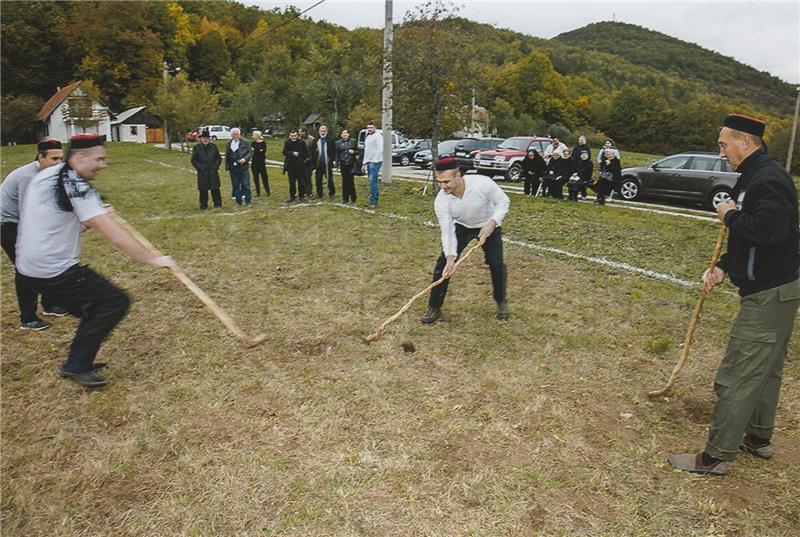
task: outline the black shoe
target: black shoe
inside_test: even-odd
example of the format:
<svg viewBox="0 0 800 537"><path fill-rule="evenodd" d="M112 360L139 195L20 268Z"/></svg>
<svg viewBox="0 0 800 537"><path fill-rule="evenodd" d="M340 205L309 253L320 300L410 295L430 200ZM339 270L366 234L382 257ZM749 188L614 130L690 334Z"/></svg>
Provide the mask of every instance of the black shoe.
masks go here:
<svg viewBox="0 0 800 537"><path fill-rule="evenodd" d="M93 364L92 369L94 371L98 371L103 369L107 367L107 363L99 362Z"/></svg>
<svg viewBox="0 0 800 537"><path fill-rule="evenodd" d="M440 307L435 307L429 306L427 312L422 316L421 321L422 324L432 324L436 322L441 316L442 311Z"/></svg>
<svg viewBox="0 0 800 537"><path fill-rule="evenodd" d="M37 320L26 322L20 323L19 328L25 330L30 330L39 331L47 329L51 325L43 320L35 319Z"/></svg>
<svg viewBox="0 0 800 537"><path fill-rule="evenodd" d="M508 320L509 314L508 306L507 302L497 302L497 312L496 316L498 320Z"/></svg>
<svg viewBox="0 0 800 537"><path fill-rule="evenodd" d="M290 204L290 203L294 203L295 202L295 198L291 198L287 199L285 203Z"/></svg>
<svg viewBox="0 0 800 537"><path fill-rule="evenodd" d="M90 388L103 386L107 384L107 381L102 377L95 373L95 370L79 373L68 371L61 366L59 369L59 373L62 378L67 378L74 381L82 386Z"/></svg>
<svg viewBox="0 0 800 537"><path fill-rule="evenodd" d="M42 312L43 315L48 316L60 317L68 315L69 311L64 308L58 306L54 306L46 309Z"/></svg>

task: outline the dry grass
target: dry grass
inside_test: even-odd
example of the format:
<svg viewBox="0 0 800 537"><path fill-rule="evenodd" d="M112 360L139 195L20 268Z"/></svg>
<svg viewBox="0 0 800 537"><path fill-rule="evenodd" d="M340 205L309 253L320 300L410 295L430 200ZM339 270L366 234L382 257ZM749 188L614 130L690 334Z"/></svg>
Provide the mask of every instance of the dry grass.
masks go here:
<svg viewBox="0 0 800 537"><path fill-rule="evenodd" d="M142 161L155 159L181 168L186 157L149 148L112 146L112 166L97 183L103 193L132 224L170 255L250 333L269 332L267 344L246 350L175 280L125 259L96 237L85 237L83 259L129 291L136 303L101 351L113 384L104 390L86 391L54 374L76 326L73 319L57 319L45 333L19 333L10 264L2 259L2 534L10 536L353 536L549 536L600 535L793 536L800 532L800 507L795 488L800 479L800 399L797 332L792 340L776 439L777 457L769 463L742 456L729 478L695 478L668 470L664 459L670 451L701 449L713 401L712 380L737 303L733 295L718 293L708 300L691 357L671 397L651 402L644 393L663 384L675 360L697 291L512 246L507 248L511 321L495 322L488 272L476 255L455 275L443 322L428 328L418 324L423 302L389 327L384 338L368 346L361 339L428 282L438 246L438 232L422 223L432 218L431 199L411 193L409 184L396 183L385 192L377 215L330 205L285 208L285 179L272 169L273 198L259 199L253 211L210 211L197 218L192 174ZM505 234L583 253L601 254L694 279L707 261L715 230L706 223L515 198ZM6 150L2 174L25 161L25 150ZM366 187L360 179L359 200L366 202ZM585 230L601 230L602 240ZM410 341L417 352L403 352Z"/></svg>

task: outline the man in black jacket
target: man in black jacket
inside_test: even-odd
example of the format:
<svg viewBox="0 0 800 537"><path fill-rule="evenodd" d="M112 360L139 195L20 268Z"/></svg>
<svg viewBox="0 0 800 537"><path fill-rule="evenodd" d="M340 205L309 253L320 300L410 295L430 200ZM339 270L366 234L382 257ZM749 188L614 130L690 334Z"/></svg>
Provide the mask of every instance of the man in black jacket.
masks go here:
<svg viewBox="0 0 800 537"><path fill-rule="evenodd" d="M298 133L297 129L292 129L289 134L289 138L285 141L282 153L285 157L284 164L284 168L287 172L289 177L290 198L286 201L290 203L295 201L298 191L301 201L305 200L304 179L306 171L306 162L308 154L306 143L298 137Z"/></svg>
<svg viewBox="0 0 800 537"><path fill-rule="evenodd" d="M714 409L705 450L698 454L671 455L668 460L676 468L695 473L722 475L728 472L726 461L734 460L738 450L766 459L772 458L774 451L771 443L784 363L800 299L800 234L798 230L798 199L796 189L789 174L767 155L762 139L766 124L754 118L734 114L726 117L719 139L720 153L741 175L733 191L733 200L718 205L718 217L729 229L727 252L716 266L704 272L703 281L708 290L722 283L727 273L741 296L741 309L731 328L728 348L715 377L715 389L718 399Z"/></svg>
<svg viewBox="0 0 800 537"><path fill-rule="evenodd" d="M208 142L210 141L209 132L205 129L200 136L201 143L194 146L191 157L191 162L197 173L197 186L199 193L199 199L200 209L204 210L208 208L208 192L211 191L214 208L222 207L220 187L220 180L218 171L222 161L220 153L216 145Z"/></svg>
<svg viewBox="0 0 800 537"><path fill-rule="evenodd" d="M327 177L328 194L330 199L333 199L335 192L335 188L333 176L333 170L336 159L336 147L335 142L332 137L328 135L328 127L322 124L319 128L319 136L314 146L315 179L317 199L322 199L323 195L323 177Z"/></svg>

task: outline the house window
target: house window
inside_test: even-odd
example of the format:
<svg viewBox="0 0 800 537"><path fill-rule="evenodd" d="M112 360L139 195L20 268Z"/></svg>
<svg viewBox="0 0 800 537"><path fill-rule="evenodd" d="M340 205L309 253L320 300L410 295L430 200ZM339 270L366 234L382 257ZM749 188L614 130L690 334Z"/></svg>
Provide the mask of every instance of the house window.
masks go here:
<svg viewBox="0 0 800 537"><path fill-rule="evenodd" d="M133 136L138 136L138 126L130 126L130 134Z"/></svg>

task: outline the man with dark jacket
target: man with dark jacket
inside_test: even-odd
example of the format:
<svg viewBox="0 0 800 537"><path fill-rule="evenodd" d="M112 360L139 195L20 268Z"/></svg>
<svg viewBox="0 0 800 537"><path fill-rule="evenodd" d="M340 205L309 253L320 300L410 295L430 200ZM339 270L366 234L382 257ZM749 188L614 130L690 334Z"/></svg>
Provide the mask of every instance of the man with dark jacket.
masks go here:
<svg viewBox="0 0 800 537"><path fill-rule="evenodd" d="M216 144L209 143L210 137L208 130L203 130L200 136L201 143L194 146L191 157L191 162L197 173L197 186L199 193L199 199L200 209L204 210L208 208L208 192L210 189L214 207L217 208L222 207L220 188L220 180L218 171L221 163L221 156Z"/></svg>
<svg viewBox="0 0 800 537"><path fill-rule="evenodd" d="M344 203L350 203L355 204L356 200L356 192L354 182L354 175L358 165L357 160L358 149L356 140L350 137L349 129L344 128L340 134L341 139L336 142L337 160L342 178L342 198Z"/></svg>
<svg viewBox="0 0 800 537"><path fill-rule="evenodd" d="M319 128L319 137L314 146L314 153L313 158L316 170L315 177L317 199L322 199L323 195L323 177L327 177L328 194L330 199L334 198L335 188L333 177L333 170L336 159L336 147L335 142L332 137L328 135L328 127L322 124Z"/></svg>
<svg viewBox="0 0 800 537"><path fill-rule="evenodd" d="M720 153L740 175L733 192L733 200L718 205L718 217L729 230L727 250L716 266L704 272L703 281L707 290L722 283L727 273L739 289L741 308L731 328L728 346L715 378L716 402L704 451L698 454L671 455L667 460L673 467L693 473L723 475L728 472L727 462L735 460L738 450L767 460L773 456L772 438L784 363L800 299L800 236L798 230L798 200L796 188L789 174L767 155L762 139L765 128L763 121L733 113L726 117L719 136Z"/></svg>
<svg viewBox="0 0 800 537"><path fill-rule="evenodd" d="M298 138L306 144L306 156L304 160L304 175L299 189L301 198L307 197L311 198L313 188L311 178L315 168L314 153L314 146L315 139L312 135L308 134L306 127L302 126L298 129Z"/></svg>
<svg viewBox="0 0 800 537"><path fill-rule="evenodd" d="M241 131L237 127L230 130L232 138L226 145L226 159L225 168L230 174L233 190L232 194L238 206L244 203L249 207L252 207L252 196L250 186L249 167L249 163L253 155L253 150L251 144L241 136Z"/></svg>
<svg viewBox="0 0 800 537"><path fill-rule="evenodd" d="M306 171L306 162L308 155L306 143L299 138L297 129L292 129L289 134L289 138L285 141L282 153L284 156L284 168L288 174L289 178L289 186L290 196L287 202L291 203L295 201L298 191L301 201L305 200L304 179Z"/></svg>

